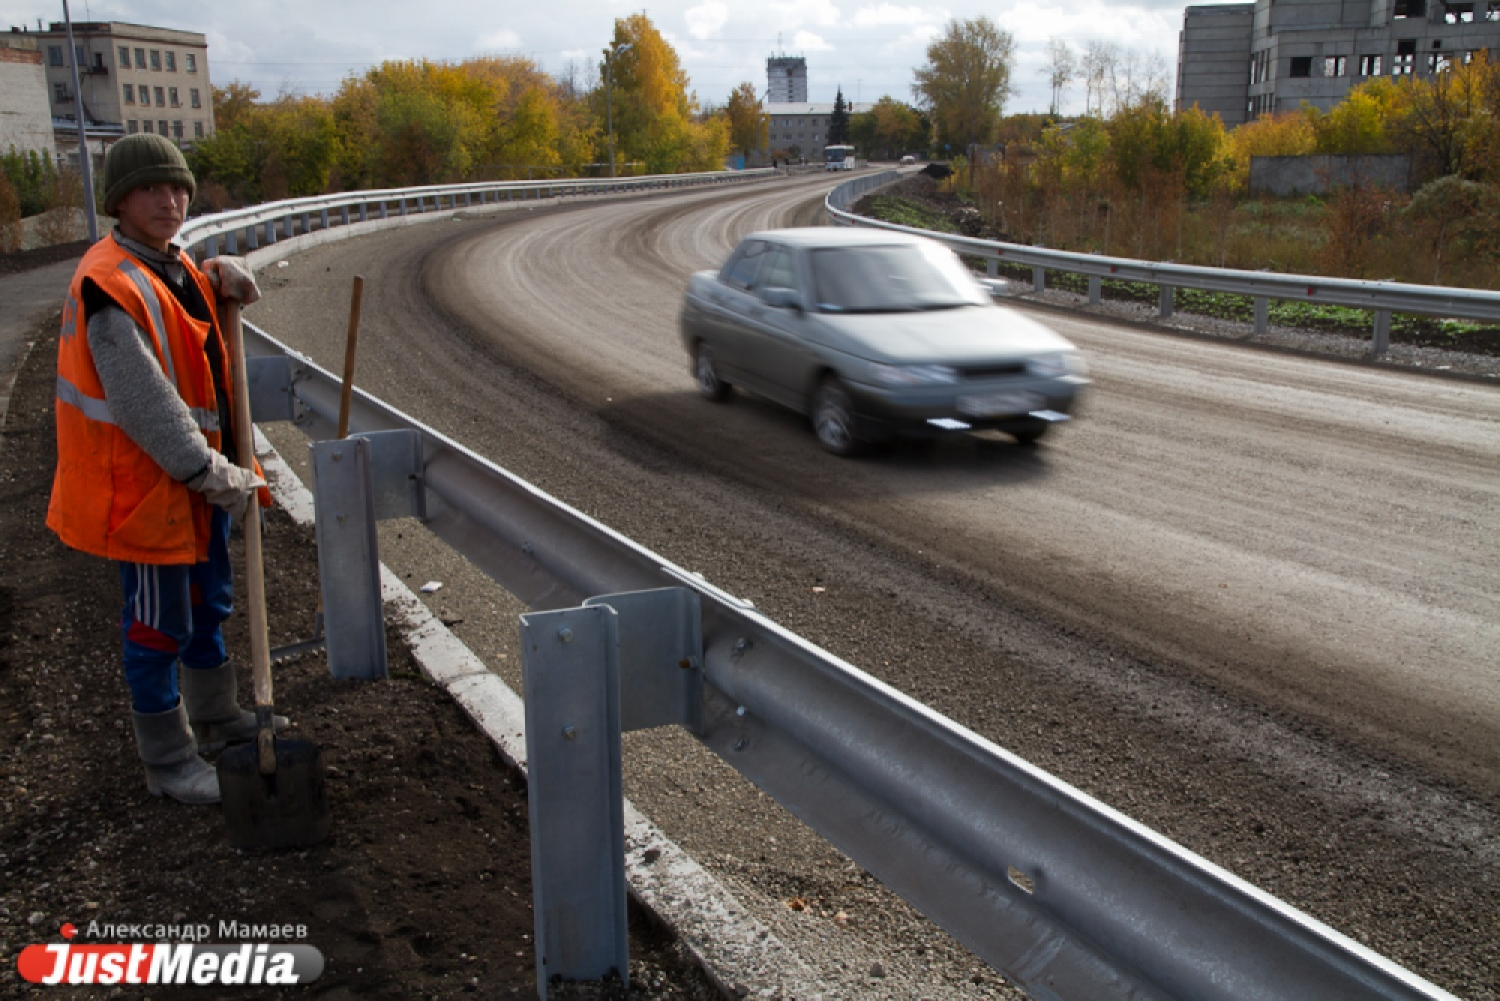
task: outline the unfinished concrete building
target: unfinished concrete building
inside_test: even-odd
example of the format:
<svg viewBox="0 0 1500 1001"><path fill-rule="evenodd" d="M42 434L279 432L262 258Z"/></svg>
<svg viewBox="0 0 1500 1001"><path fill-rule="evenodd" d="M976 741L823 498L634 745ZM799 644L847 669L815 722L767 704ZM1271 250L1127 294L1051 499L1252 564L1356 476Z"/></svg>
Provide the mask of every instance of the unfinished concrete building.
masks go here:
<svg viewBox="0 0 1500 1001"><path fill-rule="evenodd" d="M807 101L807 69L805 57L771 56L767 60L768 91L765 99L766 103L803 103Z"/></svg>
<svg viewBox="0 0 1500 1001"><path fill-rule="evenodd" d="M1478 51L1489 50L1491 60L1500 57L1500 0L1269 0L1186 8L1179 43L1176 104L1180 110L1195 106L1220 116L1229 128L1266 114L1295 109L1305 102L1326 111L1345 98L1352 87L1376 76L1426 75L1441 72L1457 61L1469 62Z"/></svg>

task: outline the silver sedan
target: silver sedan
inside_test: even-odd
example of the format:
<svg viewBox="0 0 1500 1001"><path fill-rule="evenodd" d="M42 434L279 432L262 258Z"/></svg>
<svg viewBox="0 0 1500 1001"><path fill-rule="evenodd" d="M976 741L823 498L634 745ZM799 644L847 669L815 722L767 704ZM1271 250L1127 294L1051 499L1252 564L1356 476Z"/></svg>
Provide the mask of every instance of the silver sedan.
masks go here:
<svg viewBox="0 0 1500 1001"><path fill-rule="evenodd" d="M887 443L900 435L930 435L972 429L997 429L1027 443L1067 419L1087 378L1082 356L1070 342L1034 320L996 304L952 252L933 240L898 233L829 227L770 231L747 235L719 271L696 272L690 279L681 316L681 332L701 394L711 401L727 401L736 385L808 415L821 445L836 455L851 455L864 443Z"/></svg>

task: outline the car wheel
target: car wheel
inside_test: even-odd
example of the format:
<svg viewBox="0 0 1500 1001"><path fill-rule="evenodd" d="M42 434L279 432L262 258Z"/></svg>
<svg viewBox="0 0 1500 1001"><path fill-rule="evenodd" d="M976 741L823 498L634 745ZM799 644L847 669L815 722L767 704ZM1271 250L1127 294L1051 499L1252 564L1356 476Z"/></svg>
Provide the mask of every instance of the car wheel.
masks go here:
<svg viewBox="0 0 1500 1001"><path fill-rule="evenodd" d="M855 417L851 399L846 389L838 380L830 378L821 383L816 392L812 413L812 422L815 435L824 449L837 456L846 457L854 455L858 451L859 443L855 436Z"/></svg>
<svg viewBox="0 0 1500 1001"><path fill-rule="evenodd" d="M732 386L721 377L715 365L712 351L707 345L700 342L696 348L694 359L694 372L701 396L710 401L722 402L730 398Z"/></svg>
<svg viewBox="0 0 1500 1001"><path fill-rule="evenodd" d="M1007 432L1020 444L1026 445L1034 443L1044 436L1051 426L1047 421L1033 421L1008 428Z"/></svg>

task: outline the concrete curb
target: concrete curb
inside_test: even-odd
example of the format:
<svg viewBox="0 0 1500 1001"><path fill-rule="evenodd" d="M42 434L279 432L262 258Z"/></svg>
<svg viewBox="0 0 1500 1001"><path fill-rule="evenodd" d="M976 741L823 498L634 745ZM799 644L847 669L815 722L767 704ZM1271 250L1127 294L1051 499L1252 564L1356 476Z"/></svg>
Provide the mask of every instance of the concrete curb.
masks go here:
<svg viewBox="0 0 1500 1001"><path fill-rule="evenodd" d="M679 937L721 989L731 996L814 1000L822 998L825 990L816 974L747 909L716 879L626 800L624 804L627 880L631 894ZM512 766L526 772L525 717L523 700L440 621L398 576L382 564L381 576L386 612L400 627L423 672L451 696ZM311 525L315 517L312 494L257 428L254 446L276 501L300 524Z"/></svg>

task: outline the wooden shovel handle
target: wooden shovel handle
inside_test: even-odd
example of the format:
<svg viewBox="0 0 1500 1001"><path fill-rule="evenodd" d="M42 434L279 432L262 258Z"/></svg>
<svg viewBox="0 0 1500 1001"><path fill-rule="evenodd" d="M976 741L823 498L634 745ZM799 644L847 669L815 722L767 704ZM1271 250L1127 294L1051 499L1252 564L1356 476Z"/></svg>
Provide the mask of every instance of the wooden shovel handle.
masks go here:
<svg viewBox="0 0 1500 1001"><path fill-rule="evenodd" d="M256 706L274 706L258 498L252 495L243 520L252 675ZM236 452L241 466L254 468L253 436L240 302L223 298L218 304L221 329L227 338L231 365L231 398ZM259 766L262 774L275 774L276 764L272 734L267 730L258 734Z"/></svg>
<svg viewBox="0 0 1500 1001"><path fill-rule="evenodd" d="M340 440L347 436L351 404L363 284L363 277L356 275L353 279L345 359L341 391L341 398L337 432L337 436Z"/></svg>

